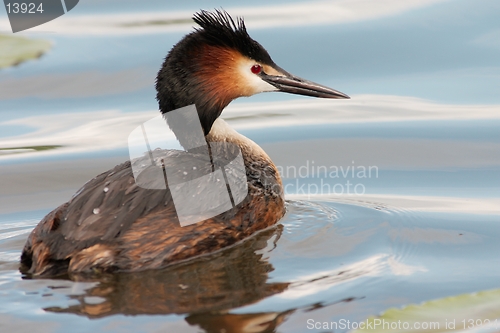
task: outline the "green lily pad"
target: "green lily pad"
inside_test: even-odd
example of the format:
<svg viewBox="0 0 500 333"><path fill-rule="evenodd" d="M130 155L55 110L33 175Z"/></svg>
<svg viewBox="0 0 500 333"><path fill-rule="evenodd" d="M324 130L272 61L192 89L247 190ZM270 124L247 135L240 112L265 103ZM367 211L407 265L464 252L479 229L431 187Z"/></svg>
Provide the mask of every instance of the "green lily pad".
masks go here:
<svg viewBox="0 0 500 333"><path fill-rule="evenodd" d="M4 148L0 147L0 156L5 155L24 153L39 151L42 151L56 149L61 147L63 146L57 145L48 145L44 146L30 146L20 147Z"/></svg>
<svg viewBox="0 0 500 333"><path fill-rule="evenodd" d="M496 290L484 291L472 294L466 294L430 301L417 305L410 305L400 309L393 308L386 311L379 316L375 317L371 317L364 321L360 329L353 332L392 332L390 333L403 332L407 333L414 332L465 332L469 331L492 332L500 332L500 289Z"/></svg>
<svg viewBox="0 0 500 333"><path fill-rule="evenodd" d="M2 35L0 33L0 69L12 66L15 66L25 61L38 58L51 48L51 44L49 41L41 40L35 40L22 37Z"/></svg>

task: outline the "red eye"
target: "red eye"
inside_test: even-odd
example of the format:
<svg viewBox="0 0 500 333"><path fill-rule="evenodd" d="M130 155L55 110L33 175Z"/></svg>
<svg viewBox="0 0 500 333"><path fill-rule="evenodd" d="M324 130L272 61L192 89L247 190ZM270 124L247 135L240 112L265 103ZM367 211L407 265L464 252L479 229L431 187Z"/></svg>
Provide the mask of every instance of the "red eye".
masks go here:
<svg viewBox="0 0 500 333"><path fill-rule="evenodd" d="M261 72L262 68L260 65L256 64L257 65L253 65L251 68L251 72L255 74L259 74Z"/></svg>

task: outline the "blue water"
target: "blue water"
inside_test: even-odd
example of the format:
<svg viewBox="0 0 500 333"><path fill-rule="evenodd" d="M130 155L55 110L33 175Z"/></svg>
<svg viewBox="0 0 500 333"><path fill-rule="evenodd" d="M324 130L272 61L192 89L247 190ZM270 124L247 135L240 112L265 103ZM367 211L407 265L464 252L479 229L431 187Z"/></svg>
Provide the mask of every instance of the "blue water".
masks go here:
<svg viewBox="0 0 500 333"><path fill-rule="evenodd" d="M325 332L307 329L307 321L361 321L386 310L455 295L499 288L500 184L500 94L499 5L498 1L443 1L398 12L363 18L367 4L357 4L353 21L270 26L247 23L250 34L268 49L276 63L290 72L350 94L352 100L316 104L313 99L274 93L236 100L223 115L228 123L263 147L281 171L287 196L287 214L276 226L228 250L167 269L135 274L119 274L97 281L75 281L64 279L26 280L18 271L18 259L28 234L44 215L71 198L86 180L128 159L127 139L130 131L158 113L153 80L168 50L191 29L144 31L123 27L110 33L105 26L100 34L68 33L65 28L23 32L25 36L53 41L52 49L38 60L0 71L0 148L55 145L55 150L0 155L0 332L242 332L251 328L256 332ZM63 19L70 23L72 17L126 14L192 12L202 8L224 7L253 15L266 12L268 3L260 1L249 4L241 2L95 1L82 1ZM285 12L287 7L301 3L280 1L274 4ZM372 167L372 174L357 173ZM300 110L286 107L301 103Z"/></svg>

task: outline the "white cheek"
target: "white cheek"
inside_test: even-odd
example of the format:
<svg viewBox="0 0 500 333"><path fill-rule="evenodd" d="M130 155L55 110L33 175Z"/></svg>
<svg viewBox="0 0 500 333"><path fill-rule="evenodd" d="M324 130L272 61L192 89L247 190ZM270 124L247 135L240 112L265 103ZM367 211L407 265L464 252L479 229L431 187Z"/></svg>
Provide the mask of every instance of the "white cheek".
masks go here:
<svg viewBox="0 0 500 333"><path fill-rule="evenodd" d="M239 67L240 73L245 83L249 86L250 90L254 94L265 92L277 91L278 89L272 85L262 80L259 75L257 75L251 72L251 67L256 63L253 61L242 61Z"/></svg>

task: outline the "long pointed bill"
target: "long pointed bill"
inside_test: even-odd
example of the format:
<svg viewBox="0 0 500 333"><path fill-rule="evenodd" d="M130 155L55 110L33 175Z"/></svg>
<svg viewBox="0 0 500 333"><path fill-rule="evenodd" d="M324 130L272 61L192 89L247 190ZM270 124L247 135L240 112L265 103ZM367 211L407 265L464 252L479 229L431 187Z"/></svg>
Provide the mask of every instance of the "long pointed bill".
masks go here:
<svg viewBox="0 0 500 333"><path fill-rule="evenodd" d="M343 93L325 86L297 77L287 73L282 76L269 75L263 73L261 76L262 80L276 87L279 91L284 92L308 96L324 98L349 99L350 97Z"/></svg>

